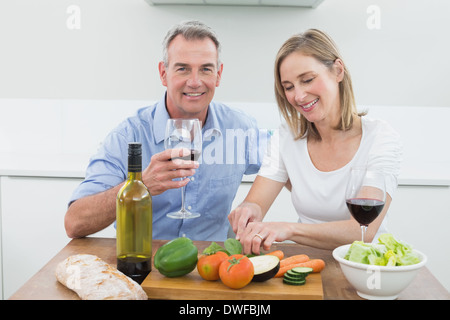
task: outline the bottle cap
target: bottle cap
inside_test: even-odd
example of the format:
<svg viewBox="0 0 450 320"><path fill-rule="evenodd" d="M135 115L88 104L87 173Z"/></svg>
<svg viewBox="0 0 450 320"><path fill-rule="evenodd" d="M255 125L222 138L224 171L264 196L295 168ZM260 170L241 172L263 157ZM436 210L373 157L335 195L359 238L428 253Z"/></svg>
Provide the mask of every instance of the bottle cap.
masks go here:
<svg viewBox="0 0 450 320"><path fill-rule="evenodd" d="M128 144L128 154L131 155L141 155L142 153L141 143L137 142L132 142Z"/></svg>

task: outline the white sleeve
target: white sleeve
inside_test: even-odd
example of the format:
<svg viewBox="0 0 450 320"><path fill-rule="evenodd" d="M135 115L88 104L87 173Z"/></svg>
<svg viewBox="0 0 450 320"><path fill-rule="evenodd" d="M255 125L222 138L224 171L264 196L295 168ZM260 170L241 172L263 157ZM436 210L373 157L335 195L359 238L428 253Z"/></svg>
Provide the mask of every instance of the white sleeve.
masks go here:
<svg viewBox="0 0 450 320"><path fill-rule="evenodd" d="M403 160L403 145L399 134L388 124L386 122L380 121L380 125L377 126L377 131L375 135L375 139L369 153L368 166L369 169L374 169L382 171L386 177L386 191L393 199L393 197L398 185L398 177L400 173L401 164Z"/></svg>
<svg viewBox="0 0 450 320"><path fill-rule="evenodd" d="M258 175L280 182L286 182L288 179L288 175L286 169L284 165L283 158L281 152L283 152L281 145L285 140L287 138L285 128L280 127L274 131L267 149L266 150L262 164Z"/></svg>

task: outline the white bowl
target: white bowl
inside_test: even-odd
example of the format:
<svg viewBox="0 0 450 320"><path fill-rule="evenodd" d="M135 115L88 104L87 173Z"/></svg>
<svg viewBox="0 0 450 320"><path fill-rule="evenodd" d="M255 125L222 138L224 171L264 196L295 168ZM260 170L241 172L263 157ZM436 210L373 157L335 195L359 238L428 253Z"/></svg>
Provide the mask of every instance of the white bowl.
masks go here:
<svg viewBox="0 0 450 320"><path fill-rule="evenodd" d="M335 260L339 262L342 271L349 282L356 290L358 295L363 298L374 300L389 300L396 299L401 292L410 284L418 272L427 262L427 256L417 250L413 250L420 256L420 262L414 265L402 266L376 266L353 262L344 259L351 245L347 244L334 249L332 254Z"/></svg>

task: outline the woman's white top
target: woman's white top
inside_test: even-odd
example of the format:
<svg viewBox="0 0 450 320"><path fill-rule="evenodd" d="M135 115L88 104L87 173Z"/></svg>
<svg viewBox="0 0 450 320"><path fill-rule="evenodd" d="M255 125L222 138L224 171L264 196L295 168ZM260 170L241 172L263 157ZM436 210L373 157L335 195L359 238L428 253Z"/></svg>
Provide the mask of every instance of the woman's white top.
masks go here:
<svg viewBox="0 0 450 320"><path fill-rule="evenodd" d="M359 148L350 162L341 168L330 172L324 172L317 169L312 162L308 152L307 139L294 140L294 136L286 123L282 124L279 129L275 131L258 175L280 182L285 182L289 179L292 185L291 196L292 202L299 217L298 221L302 223L319 223L350 219L351 215L345 203L345 191L351 167L365 165L369 168L380 170L386 174L386 192L393 198L398 183L397 181L400 169L402 157L402 145L399 134L387 123L381 120L372 119L362 116L362 136ZM387 215L378 231L376 236L387 231L386 226Z"/></svg>

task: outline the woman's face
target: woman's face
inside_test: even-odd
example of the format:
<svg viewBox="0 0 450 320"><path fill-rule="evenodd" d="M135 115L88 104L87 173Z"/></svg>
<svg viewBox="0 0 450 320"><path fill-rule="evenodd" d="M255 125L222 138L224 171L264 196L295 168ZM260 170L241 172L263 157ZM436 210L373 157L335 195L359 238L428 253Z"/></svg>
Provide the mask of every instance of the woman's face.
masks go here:
<svg viewBox="0 0 450 320"><path fill-rule="evenodd" d="M326 66L315 58L304 54L300 52L293 52L286 57L282 62L280 66L280 78L286 97L290 104L304 116L307 120L316 124L325 121L330 121L331 125L335 125L336 117L339 119L340 110L339 83L343 79L344 71L343 65L341 60L337 58L331 70Z"/></svg>

